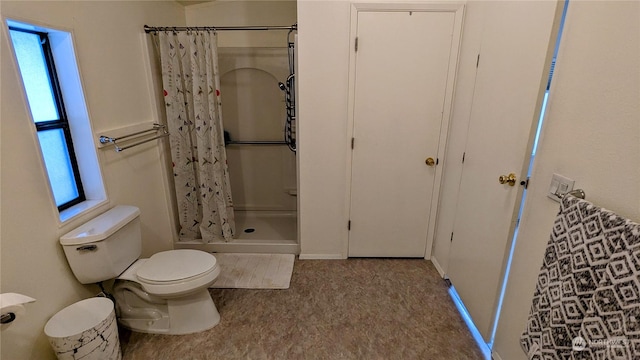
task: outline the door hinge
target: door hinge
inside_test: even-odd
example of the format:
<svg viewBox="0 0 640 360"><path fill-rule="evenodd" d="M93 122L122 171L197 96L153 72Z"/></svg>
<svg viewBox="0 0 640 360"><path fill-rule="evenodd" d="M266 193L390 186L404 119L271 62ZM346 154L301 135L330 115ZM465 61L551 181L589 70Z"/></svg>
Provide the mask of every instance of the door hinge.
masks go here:
<svg viewBox="0 0 640 360"><path fill-rule="evenodd" d="M520 186L521 185L525 188L523 189L527 189L529 184L530 177L527 177L526 179L520 182Z"/></svg>
<svg viewBox="0 0 640 360"><path fill-rule="evenodd" d="M351 228L351 222L349 219L348 224L348 230L352 229Z"/></svg>
<svg viewBox="0 0 640 360"><path fill-rule="evenodd" d="M465 161L466 152L463 152L462 163L466 162Z"/></svg>
<svg viewBox="0 0 640 360"><path fill-rule="evenodd" d="M351 139L351 149L354 149L354 145L355 139L353 136Z"/></svg>
<svg viewBox="0 0 640 360"><path fill-rule="evenodd" d="M480 57L480 54L477 55L477 61L476 66L478 69Z"/></svg>
<svg viewBox="0 0 640 360"><path fill-rule="evenodd" d="M451 233L450 242L452 242L453 238L453 232Z"/></svg>
<svg viewBox="0 0 640 360"><path fill-rule="evenodd" d="M355 40L355 50L357 53L358 49L358 37L356 37Z"/></svg>

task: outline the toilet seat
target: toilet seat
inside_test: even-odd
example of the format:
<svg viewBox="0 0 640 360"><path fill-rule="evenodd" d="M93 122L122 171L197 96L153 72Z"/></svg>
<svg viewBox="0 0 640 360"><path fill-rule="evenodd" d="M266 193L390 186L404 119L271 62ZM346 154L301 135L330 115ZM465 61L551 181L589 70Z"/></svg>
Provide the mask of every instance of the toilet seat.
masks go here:
<svg viewBox="0 0 640 360"><path fill-rule="evenodd" d="M168 285L181 283L188 282L195 280L199 278L208 276L209 274L217 269L217 267L213 267L206 272L201 274L182 279L167 281L154 281L141 278L138 275L138 281L145 284L150 285Z"/></svg>
<svg viewBox="0 0 640 360"><path fill-rule="evenodd" d="M205 288L212 284L220 273L220 269L215 258L212 254L197 250L182 249L162 252L155 254L148 259L139 259L117 278L135 282L150 294L165 298L179 297L199 289Z"/></svg>
<svg viewBox="0 0 640 360"><path fill-rule="evenodd" d="M216 258L212 255L203 251L184 249L159 252L153 255L139 268L136 274L137 278L142 282L149 284L162 285L166 285L178 282L189 281L213 271L217 264Z"/></svg>

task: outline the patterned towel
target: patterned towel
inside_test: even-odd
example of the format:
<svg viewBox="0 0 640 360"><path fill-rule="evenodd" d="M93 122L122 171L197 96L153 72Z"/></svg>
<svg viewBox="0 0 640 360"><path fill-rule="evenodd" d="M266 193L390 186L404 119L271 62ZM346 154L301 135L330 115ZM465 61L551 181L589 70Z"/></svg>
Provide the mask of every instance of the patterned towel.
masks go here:
<svg viewBox="0 0 640 360"><path fill-rule="evenodd" d="M527 326L521 337L521 344L530 359L640 359L640 225L578 198L567 196L563 199L549 240L536 286Z"/></svg>

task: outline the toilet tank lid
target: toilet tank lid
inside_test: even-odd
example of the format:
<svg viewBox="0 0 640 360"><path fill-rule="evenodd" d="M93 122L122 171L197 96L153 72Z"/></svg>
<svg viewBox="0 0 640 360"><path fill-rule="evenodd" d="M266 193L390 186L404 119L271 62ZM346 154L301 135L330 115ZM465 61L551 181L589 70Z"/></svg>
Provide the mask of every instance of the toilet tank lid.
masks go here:
<svg viewBox="0 0 640 360"><path fill-rule="evenodd" d="M100 241L105 239L134 219L139 216L140 212L137 207L124 205L119 205L98 216L60 237L60 243L63 245L78 245Z"/></svg>

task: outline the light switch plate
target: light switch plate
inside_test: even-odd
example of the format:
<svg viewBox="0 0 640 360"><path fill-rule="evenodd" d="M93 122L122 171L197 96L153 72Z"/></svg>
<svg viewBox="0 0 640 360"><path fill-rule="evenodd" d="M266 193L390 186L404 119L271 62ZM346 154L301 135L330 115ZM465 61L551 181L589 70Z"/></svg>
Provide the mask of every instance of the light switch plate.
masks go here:
<svg viewBox="0 0 640 360"><path fill-rule="evenodd" d="M549 190L547 196L555 201L560 202L561 199L565 194L573 189L575 181L564 176L554 173L551 182Z"/></svg>

